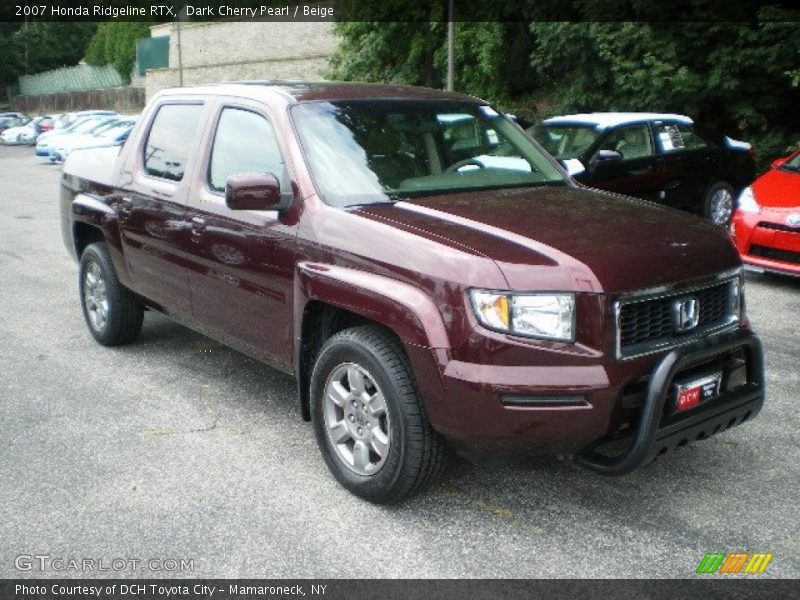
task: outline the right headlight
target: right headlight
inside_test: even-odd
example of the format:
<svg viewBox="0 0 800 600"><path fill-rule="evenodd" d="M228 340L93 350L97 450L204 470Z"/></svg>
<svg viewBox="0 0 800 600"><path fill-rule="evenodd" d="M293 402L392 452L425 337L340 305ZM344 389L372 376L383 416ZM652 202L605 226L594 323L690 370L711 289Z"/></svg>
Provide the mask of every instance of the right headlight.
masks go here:
<svg viewBox="0 0 800 600"><path fill-rule="evenodd" d="M751 186L747 186L741 192L738 199L738 208L744 212L749 213L760 213L760 207L756 200Z"/></svg>
<svg viewBox="0 0 800 600"><path fill-rule="evenodd" d="M511 293L474 289L469 292L473 308L479 322L487 328L516 335L567 342L575 342L575 295L567 293Z"/></svg>

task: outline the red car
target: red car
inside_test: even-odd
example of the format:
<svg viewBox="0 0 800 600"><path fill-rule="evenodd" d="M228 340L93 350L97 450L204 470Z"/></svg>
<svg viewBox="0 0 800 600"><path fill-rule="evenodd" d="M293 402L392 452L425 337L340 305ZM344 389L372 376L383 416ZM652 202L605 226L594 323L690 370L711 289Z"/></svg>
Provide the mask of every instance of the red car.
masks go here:
<svg viewBox="0 0 800 600"><path fill-rule="evenodd" d="M731 227L732 236L745 264L753 270L776 272L800 276L800 149L789 156L775 160L771 169L758 178L753 184L742 191Z"/></svg>

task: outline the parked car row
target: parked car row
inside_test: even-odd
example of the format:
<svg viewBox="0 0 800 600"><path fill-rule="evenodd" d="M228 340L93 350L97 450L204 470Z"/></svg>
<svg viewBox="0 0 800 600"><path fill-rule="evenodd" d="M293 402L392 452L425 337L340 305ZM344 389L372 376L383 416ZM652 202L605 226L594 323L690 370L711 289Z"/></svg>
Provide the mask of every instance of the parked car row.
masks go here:
<svg viewBox="0 0 800 600"><path fill-rule="evenodd" d="M14 127L6 127L0 134L0 141L5 144L21 145L26 144L35 145L34 155L41 161L51 163L61 163L72 152L78 149L121 145L126 139L137 119L137 115L123 115L107 110L88 110L56 115L44 115L31 118L19 113L0 113L0 124L13 123Z"/></svg>
<svg viewBox="0 0 800 600"><path fill-rule="evenodd" d="M5 139L4 135L7 130L17 128L23 126L29 122L30 118L20 113L0 113L0 138Z"/></svg>
<svg viewBox="0 0 800 600"><path fill-rule="evenodd" d="M52 114L30 117L21 113L0 113L0 143L10 145L34 145L41 135L54 131L64 130L78 120L88 116L115 115L114 111L100 110L84 111Z"/></svg>
<svg viewBox="0 0 800 600"><path fill-rule="evenodd" d="M125 140L136 121L136 116L132 115L91 115L78 118L69 126L64 129L40 135L36 144L35 155L40 160L55 163L63 162L67 155L76 149L85 148L121 145Z"/></svg>

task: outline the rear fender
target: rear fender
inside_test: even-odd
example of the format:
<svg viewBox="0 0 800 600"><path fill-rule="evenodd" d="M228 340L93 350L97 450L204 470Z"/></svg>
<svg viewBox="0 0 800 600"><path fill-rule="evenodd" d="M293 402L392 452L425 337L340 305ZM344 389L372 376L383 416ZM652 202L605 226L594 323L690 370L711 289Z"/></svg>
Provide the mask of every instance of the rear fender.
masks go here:
<svg viewBox="0 0 800 600"><path fill-rule="evenodd" d="M118 216L116 210L109 205L106 198L92 194L80 193L74 197L70 207L70 224L73 256L79 259L83 249L87 244L96 239L96 232L100 234L107 245L119 280L126 286L129 278L127 267L123 254Z"/></svg>

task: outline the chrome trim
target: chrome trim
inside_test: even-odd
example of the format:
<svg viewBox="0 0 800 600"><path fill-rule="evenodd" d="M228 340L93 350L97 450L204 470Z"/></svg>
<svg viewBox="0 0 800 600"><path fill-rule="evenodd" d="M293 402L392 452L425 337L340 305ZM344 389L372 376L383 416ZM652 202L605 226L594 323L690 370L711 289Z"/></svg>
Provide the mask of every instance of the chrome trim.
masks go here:
<svg viewBox="0 0 800 600"><path fill-rule="evenodd" d="M650 355L689 344L710 335L735 329L741 323L741 299L743 295L743 288L742 281L744 268L740 266L734 269L719 273L710 278L655 287L626 293L617 299L613 305L615 334L615 352L617 360L628 360ZM692 335L680 338L680 340L671 339L650 345L645 351L628 354L623 354L621 344L621 328L620 321L622 305L634 304L678 296L688 293L701 291L725 283L729 283L729 294L733 295L734 283L738 281L740 304L735 306L734 298L729 298L729 308L732 312L724 322L714 327L701 328Z"/></svg>
<svg viewBox="0 0 800 600"><path fill-rule="evenodd" d="M709 277L695 280L674 283L622 293L620 300L624 301L629 298L633 298L643 296L654 296L656 295L667 296L679 293L702 289L713 286L717 282L733 278L742 274L743 270L743 266L740 266L721 272Z"/></svg>
<svg viewBox="0 0 800 600"><path fill-rule="evenodd" d="M92 196L85 194L78 194L72 202L72 211L74 215L79 208L93 210L111 215L116 215L115 211L108 205Z"/></svg>

